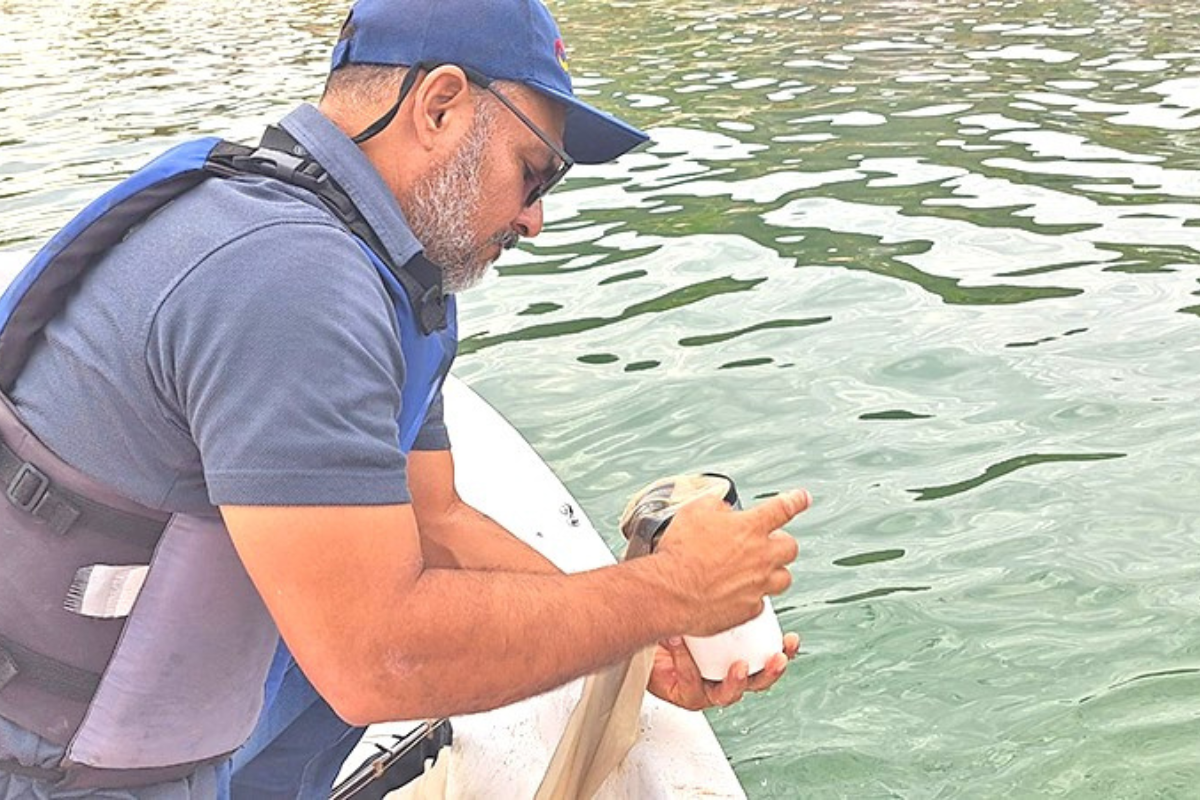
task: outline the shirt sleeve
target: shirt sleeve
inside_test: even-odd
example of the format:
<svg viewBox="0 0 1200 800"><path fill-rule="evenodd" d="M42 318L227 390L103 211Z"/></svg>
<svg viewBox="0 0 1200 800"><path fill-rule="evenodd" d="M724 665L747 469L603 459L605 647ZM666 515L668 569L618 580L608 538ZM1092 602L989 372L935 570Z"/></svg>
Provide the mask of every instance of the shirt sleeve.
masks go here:
<svg viewBox="0 0 1200 800"><path fill-rule="evenodd" d="M286 222L263 226L208 255L175 284L159 307L149 337L147 362L165 415L186 428L198 447L210 500L215 504L274 505L359 505L407 503L406 460L397 443L404 363L392 304L374 267L358 245L341 229L324 222Z"/></svg>
<svg viewBox="0 0 1200 800"><path fill-rule="evenodd" d="M427 412L426 417L413 445L413 450L427 451L450 450L451 446L444 418L444 405L442 391L439 389Z"/></svg>

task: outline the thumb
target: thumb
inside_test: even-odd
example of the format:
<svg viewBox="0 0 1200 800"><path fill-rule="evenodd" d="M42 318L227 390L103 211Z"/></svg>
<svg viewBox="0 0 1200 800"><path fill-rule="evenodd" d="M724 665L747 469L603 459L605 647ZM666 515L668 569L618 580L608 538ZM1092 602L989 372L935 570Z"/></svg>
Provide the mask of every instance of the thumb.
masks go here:
<svg viewBox="0 0 1200 800"><path fill-rule="evenodd" d="M780 528L809 507L812 501L811 495L805 489L800 489L779 494L742 513L750 516L754 526L770 531Z"/></svg>

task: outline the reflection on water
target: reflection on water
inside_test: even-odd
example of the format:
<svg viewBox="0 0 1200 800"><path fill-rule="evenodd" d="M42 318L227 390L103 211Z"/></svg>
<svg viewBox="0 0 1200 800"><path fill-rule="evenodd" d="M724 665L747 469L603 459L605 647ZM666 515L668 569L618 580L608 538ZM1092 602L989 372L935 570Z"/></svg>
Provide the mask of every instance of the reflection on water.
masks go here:
<svg viewBox="0 0 1200 800"><path fill-rule="evenodd" d="M698 0L602 3L557 1L578 89L652 131L655 144L610 166L576 169L547 205L547 230L499 266L500 278L463 301L464 347L458 370L523 429L602 526L613 521L630 493L657 475L703 466L734 474L748 498L806 484L818 503L793 530L803 541L794 586L777 603L783 622L805 634L805 653L778 688L710 716L751 797L1193 796L1199 780L1200 707L1194 673L1200 668L1200 410L1200 56L1197 0L985 0L969 3L845 0L808 4ZM172 0L140 5L99 0L54 4L0 0L0 248L32 247L89 197L165 145L197 132L247 138L298 101L315 97L344 4L330 0L289 0L266 7L220 0Z"/></svg>
<svg viewBox="0 0 1200 800"><path fill-rule="evenodd" d="M839 566L853 567L893 560L904 556L905 550L897 548L872 552L868 553L863 553L836 559L832 563Z"/></svg>
<svg viewBox="0 0 1200 800"><path fill-rule="evenodd" d="M1009 474L1019 469L1045 463L1064 462L1079 462L1105 460L1124 457L1119 453L1088 453L1084 454L1031 454L1015 457L989 466L981 476L949 485L909 490L917 495L916 500L923 501L940 499L975 489L983 484Z"/></svg>

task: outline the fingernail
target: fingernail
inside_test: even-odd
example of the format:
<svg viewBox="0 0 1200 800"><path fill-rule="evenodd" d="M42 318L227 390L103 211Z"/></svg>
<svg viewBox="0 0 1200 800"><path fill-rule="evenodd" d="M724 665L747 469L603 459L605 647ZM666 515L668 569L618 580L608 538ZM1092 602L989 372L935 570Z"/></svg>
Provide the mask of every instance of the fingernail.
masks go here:
<svg viewBox="0 0 1200 800"><path fill-rule="evenodd" d="M682 638L677 636L668 638L668 645L672 647L679 647L683 642Z"/></svg>

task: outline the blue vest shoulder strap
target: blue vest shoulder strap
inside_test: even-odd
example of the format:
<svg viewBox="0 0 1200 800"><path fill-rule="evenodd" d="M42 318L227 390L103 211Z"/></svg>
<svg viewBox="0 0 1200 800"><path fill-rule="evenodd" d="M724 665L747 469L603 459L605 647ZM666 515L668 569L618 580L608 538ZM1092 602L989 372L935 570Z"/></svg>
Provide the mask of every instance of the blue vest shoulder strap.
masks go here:
<svg viewBox="0 0 1200 800"><path fill-rule="evenodd" d="M123 238L131 227L205 178L205 163L219 140L208 138L187 143L168 151L93 202L50 240L18 275L0 298L0 390L8 391L25 362L38 333L63 304L70 289L91 263ZM46 270L53 262L54 270Z"/></svg>

